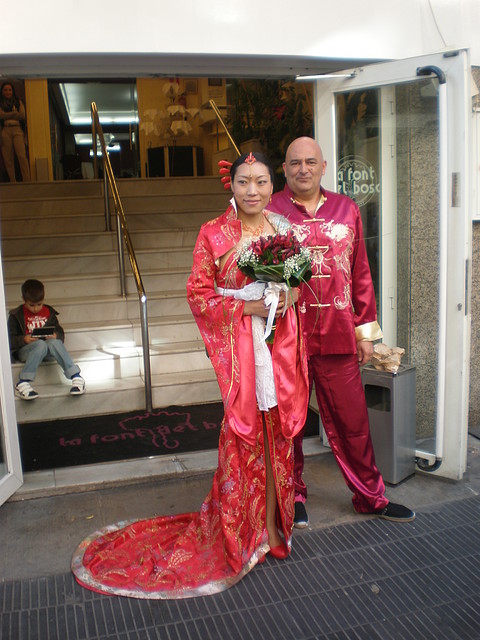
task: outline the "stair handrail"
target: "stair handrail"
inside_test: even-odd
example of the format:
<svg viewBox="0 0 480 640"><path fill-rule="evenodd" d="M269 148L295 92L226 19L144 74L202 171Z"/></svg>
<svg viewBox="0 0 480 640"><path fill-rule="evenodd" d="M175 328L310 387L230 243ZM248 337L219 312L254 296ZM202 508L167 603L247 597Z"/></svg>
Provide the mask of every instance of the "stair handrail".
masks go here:
<svg viewBox="0 0 480 640"><path fill-rule="evenodd" d="M126 281L124 259L124 242L126 247L139 299L144 371L145 397L146 411L151 413L153 408L152 397L152 388L150 358L150 347L148 331L147 296L143 284L135 253L128 228L126 218L111 164L96 103L92 102L91 107L94 177L98 179L97 146L97 135L100 142L102 157L104 184L104 199L106 231L111 231L108 188L110 189L115 207L115 212L117 224L117 242L119 266L121 295L126 297Z"/></svg>
<svg viewBox="0 0 480 640"><path fill-rule="evenodd" d="M209 103L211 106L216 116L223 128L225 132L237 154L239 156L241 155L241 151L237 146L222 116L218 107L213 99L209 99Z"/></svg>

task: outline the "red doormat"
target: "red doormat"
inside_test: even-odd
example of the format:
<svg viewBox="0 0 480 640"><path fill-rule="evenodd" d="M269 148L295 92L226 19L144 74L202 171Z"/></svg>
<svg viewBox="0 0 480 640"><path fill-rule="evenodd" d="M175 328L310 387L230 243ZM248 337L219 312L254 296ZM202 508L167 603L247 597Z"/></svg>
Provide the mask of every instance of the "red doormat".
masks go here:
<svg viewBox="0 0 480 640"><path fill-rule="evenodd" d="M47 422L25 423L18 425L21 456L24 472L117 461L163 455L169 455L217 448L223 413L222 402L191 406L173 406L154 410L150 413L143 411L59 420ZM319 435L319 415L309 408L305 436Z"/></svg>

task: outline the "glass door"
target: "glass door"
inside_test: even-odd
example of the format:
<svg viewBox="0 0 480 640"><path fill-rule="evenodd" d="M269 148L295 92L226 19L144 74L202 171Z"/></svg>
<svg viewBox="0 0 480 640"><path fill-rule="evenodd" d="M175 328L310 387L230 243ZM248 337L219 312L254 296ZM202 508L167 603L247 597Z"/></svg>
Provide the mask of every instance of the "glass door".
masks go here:
<svg viewBox="0 0 480 640"><path fill-rule="evenodd" d="M465 469L468 409L469 299L468 285L471 244L471 224L468 205L468 176L469 70L468 52L460 51L373 65L344 72L329 80L316 81L316 111L315 130L328 164L324 185L353 197L361 210L367 247L377 298L378 313L386 344L405 348L404 362L415 364L417 383L416 423L418 455L430 463L441 462L437 474L459 480Z"/></svg>
<svg viewBox="0 0 480 640"><path fill-rule="evenodd" d="M17 425L15 411L13 386L7 328L6 307L3 285L3 276L1 256L0 257L0 369L0 506L21 486L23 481L18 439Z"/></svg>

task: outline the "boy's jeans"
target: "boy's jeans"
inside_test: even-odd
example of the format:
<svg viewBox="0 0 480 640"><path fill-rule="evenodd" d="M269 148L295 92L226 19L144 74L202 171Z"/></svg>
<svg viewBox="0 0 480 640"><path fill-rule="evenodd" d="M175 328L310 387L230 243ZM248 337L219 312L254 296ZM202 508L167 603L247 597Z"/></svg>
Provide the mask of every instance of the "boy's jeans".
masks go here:
<svg viewBox="0 0 480 640"><path fill-rule="evenodd" d="M69 379L74 375L80 373L80 368L72 360L62 341L58 339L54 339L42 340L40 339L20 348L17 354L19 361L26 363L20 374L19 379L27 381L34 381L38 367L43 360L56 360L63 370L65 376Z"/></svg>

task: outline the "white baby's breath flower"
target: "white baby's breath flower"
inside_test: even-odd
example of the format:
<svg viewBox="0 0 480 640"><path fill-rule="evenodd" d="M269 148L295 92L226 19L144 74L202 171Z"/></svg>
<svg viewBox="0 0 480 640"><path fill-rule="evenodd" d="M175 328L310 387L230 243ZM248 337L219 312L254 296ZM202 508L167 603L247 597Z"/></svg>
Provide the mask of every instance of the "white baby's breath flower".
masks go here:
<svg viewBox="0 0 480 640"><path fill-rule="evenodd" d="M286 259L284 263L284 276L286 280L289 280L292 275L299 271L299 270L306 262L310 261L310 253L308 248L306 252L302 250L297 254Z"/></svg>
<svg viewBox="0 0 480 640"><path fill-rule="evenodd" d="M239 267L248 266L254 266L259 263L259 258L255 254L252 249L248 246L243 248L237 252L237 263Z"/></svg>

